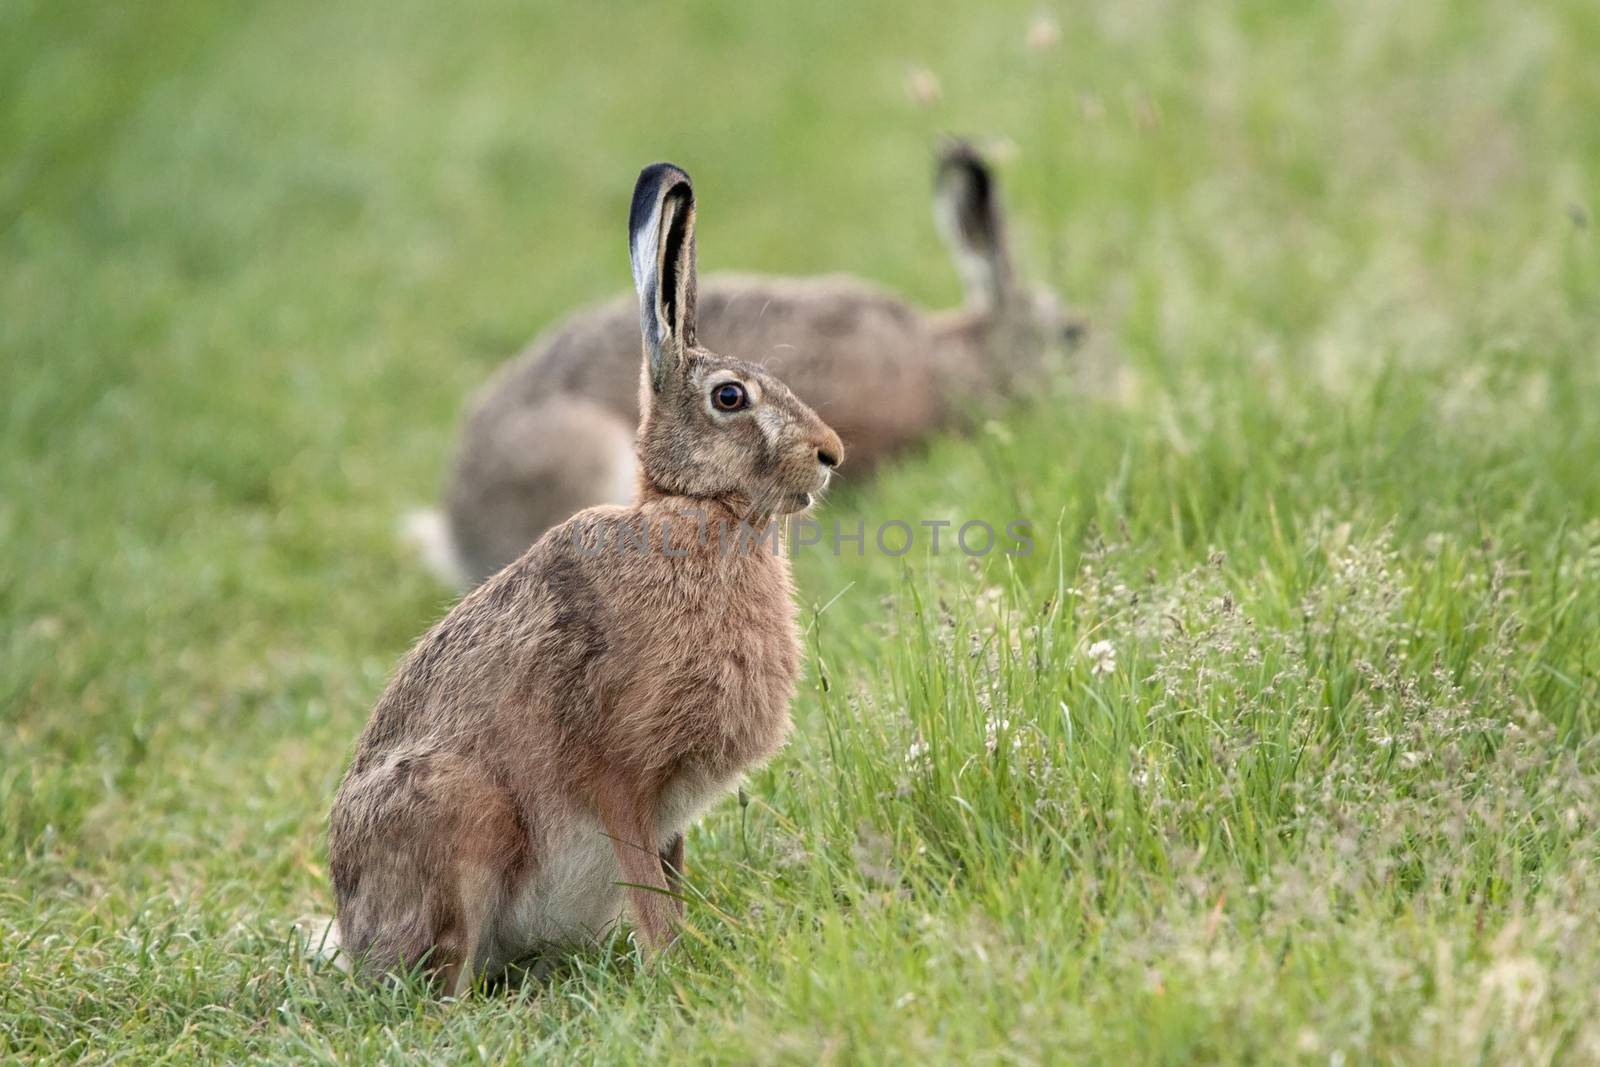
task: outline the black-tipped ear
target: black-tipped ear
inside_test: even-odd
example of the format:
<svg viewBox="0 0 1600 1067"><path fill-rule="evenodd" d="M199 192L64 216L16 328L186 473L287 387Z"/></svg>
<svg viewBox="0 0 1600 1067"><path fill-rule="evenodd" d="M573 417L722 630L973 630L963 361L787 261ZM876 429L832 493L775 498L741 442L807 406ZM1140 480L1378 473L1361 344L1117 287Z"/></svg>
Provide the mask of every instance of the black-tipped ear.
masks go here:
<svg viewBox="0 0 1600 1067"><path fill-rule="evenodd" d="M631 269L640 301L640 317L645 357L652 389L660 392L685 349L695 343L695 299L694 194L689 177L683 170L669 163L656 163L645 168L639 175L633 197L629 220Z"/></svg>
<svg viewBox="0 0 1600 1067"><path fill-rule="evenodd" d="M939 228L953 254L971 306L991 310L1012 299L1013 281L997 185L991 170L979 153L964 141L952 140L943 145L939 151L936 175L935 216Z"/></svg>

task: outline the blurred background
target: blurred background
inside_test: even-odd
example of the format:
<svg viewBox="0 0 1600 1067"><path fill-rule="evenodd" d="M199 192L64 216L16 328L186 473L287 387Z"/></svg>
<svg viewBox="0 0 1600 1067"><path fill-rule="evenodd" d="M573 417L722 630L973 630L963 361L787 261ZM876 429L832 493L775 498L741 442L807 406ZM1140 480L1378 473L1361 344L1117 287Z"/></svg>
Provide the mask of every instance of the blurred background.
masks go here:
<svg viewBox="0 0 1600 1067"><path fill-rule="evenodd" d="M324 988L256 982L293 915L328 908L322 822L350 744L397 656L450 603L394 533L404 511L435 500L463 399L548 322L628 286L624 209L640 165L671 158L697 179L701 271L853 272L940 307L961 292L929 217L933 145L946 132L973 137L998 163L1020 261L1095 323L1078 405L1055 396L834 499L835 514L1026 514L1048 525L1047 552L1006 575L972 573L962 561L807 561L799 572L813 654L795 749L757 784L807 850L859 875L859 840L881 841L906 865L934 831L922 816L885 815L895 773L836 761L840 735L892 762L918 732L927 679L886 625L894 595L942 602L982 632L984 589L1022 611L1053 601L1103 534L1124 544L1126 575L1168 575L1225 555L1230 595L1281 622L1329 571L1324 539L1391 544L1415 574L1494 544L1524 549L1499 571L1579 598L1542 613L1506 665L1571 745L1595 722L1594 651L1579 624L1600 596L1576 532L1600 513L1595 195L1600 174L1600 8L1586 0L1300 4L1256 0L867 4L410 2L102 4L0 2L0 894L10 1049L71 1048L84 1032L154 1048L329 1052L306 1035L334 1026ZM1274 1026L1305 1023L1320 1058L1363 1018L1397 1047L1424 1028L1426 994L1316 1015L1320 976L1283 1012L1172 994L1197 1049L1271 1047ZM696 1046L741 1057L808 1011L836 1019L899 995L842 984L807 993L765 977L767 1007L731 1007L727 1043ZM1033 666L1016 678L1056 678L1037 706L1139 708L1141 678ZM1432 657L1476 656L1472 611L1419 596L1419 678ZM1217 823L1200 835L1223 881L1294 849L1284 815L1261 814L1248 862ZM936 1030L990 965L968 960L890 1013ZM1079 1050L1160 1049L1136 996L1115 1028L1081 1031ZM712 870L748 855L732 804L700 840ZM966 1025L975 1049L1015 1031L1028 1010L992 1004ZM1033 909L996 892L950 897L1000 929ZM1109 616L1062 621L1067 649L1115 634ZM860 708L903 708L915 722L849 734ZM1080 960L1086 985L1148 992L1141 968L1109 977ZM615 993L615 1019L655 1018L648 987ZM632 1032L643 1050L687 1039L682 1020ZM828 914L832 890L803 880L783 899ZM1142 764L1119 739L1105 756L1125 784ZM1441 919L1469 957L1490 935ZM1276 974L1239 939L1239 975ZM816 1059L832 1037L822 1024L793 1047ZM968 836L963 870L987 870L983 839ZM710 964L684 1003L715 998ZM1588 1002L1577 990L1553 1012L1577 1020ZM883 786L849 796L833 773ZM969 741L983 750L984 716L972 710ZM1172 881L1167 861L1149 861L1151 885ZM882 936L923 921L897 912ZM754 872L723 896L768 885ZM863 1015L845 1032L883 1037ZM1190 902L1203 921L1217 892Z"/></svg>

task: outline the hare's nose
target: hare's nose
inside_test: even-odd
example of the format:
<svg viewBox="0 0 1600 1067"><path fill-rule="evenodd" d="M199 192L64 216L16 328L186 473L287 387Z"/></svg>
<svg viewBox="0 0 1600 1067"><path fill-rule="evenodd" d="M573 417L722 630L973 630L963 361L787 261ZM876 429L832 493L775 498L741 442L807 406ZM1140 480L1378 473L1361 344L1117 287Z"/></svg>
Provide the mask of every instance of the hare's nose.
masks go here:
<svg viewBox="0 0 1600 1067"><path fill-rule="evenodd" d="M839 466L844 458L844 447L838 435L828 427L819 425L815 429L813 438L816 460L822 467L831 470Z"/></svg>

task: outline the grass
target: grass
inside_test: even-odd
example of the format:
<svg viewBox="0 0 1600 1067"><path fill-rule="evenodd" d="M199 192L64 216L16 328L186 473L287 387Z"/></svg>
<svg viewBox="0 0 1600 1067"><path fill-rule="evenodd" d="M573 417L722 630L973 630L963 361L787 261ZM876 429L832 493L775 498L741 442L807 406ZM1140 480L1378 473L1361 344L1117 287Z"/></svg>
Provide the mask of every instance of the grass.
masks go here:
<svg viewBox="0 0 1600 1067"><path fill-rule="evenodd" d="M73 5L14 0L0 7L0 1010L0 1054L9 1059L700 1062L1583 1063L1600 1059L1600 637L1600 251L1593 222L1600 179L1600 12L1581 0L1280 5L1250 0L1063 7L1054 47L1023 45L1037 5L935 2L894 10L825 1L776 14L749 4L585 5L349 3ZM833 498L824 519L1031 518L1032 556L801 557L810 657L790 748L691 834L692 921L681 952L652 972L620 937L553 976L444 1008L416 991L356 987L303 961L288 931L296 915L329 909L325 814L354 737L395 660L448 603L393 536L398 515L435 495L461 398L546 321L627 284L621 218L636 167L669 156L697 175L703 268L855 271L937 305L958 291L926 218L930 140L950 128L1014 147L1004 178L1026 264L1095 317L1099 339L1070 388L1044 388L1001 420ZM913 67L932 72L942 94L919 106L904 91Z"/></svg>

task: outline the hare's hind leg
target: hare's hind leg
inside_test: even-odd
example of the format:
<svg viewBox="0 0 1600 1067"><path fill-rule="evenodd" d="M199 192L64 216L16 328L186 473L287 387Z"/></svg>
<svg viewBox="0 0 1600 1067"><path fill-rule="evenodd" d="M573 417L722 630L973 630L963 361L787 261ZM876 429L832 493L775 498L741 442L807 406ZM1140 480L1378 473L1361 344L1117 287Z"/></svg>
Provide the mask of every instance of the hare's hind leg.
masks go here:
<svg viewBox="0 0 1600 1067"><path fill-rule="evenodd" d="M445 993L460 996L494 956L493 933L509 885L522 865L527 845L512 797L454 757L411 754L390 760L346 784L334 811L331 853L342 945L357 965L380 972L424 968Z"/></svg>
<svg viewBox="0 0 1600 1067"><path fill-rule="evenodd" d="M556 394L533 406L477 413L466 428L446 499L449 530L457 555L478 581L519 557L545 531L579 511L598 504L632 502L635 488L634 426L594 402L574 395Z"/></svg>
<svg viewBox="0 0 1600 1067"><path fill-rule="evenodd" d="M467 863L460 867L454 926L439 933L438 945L441 962L437 972L437 985L449 995L459 998L466 993L483 970L492 951L492 929L502 896L503 874L492 867L478 863Z"/></svg>

